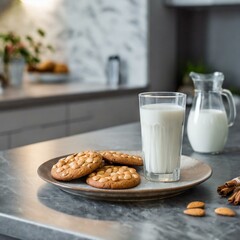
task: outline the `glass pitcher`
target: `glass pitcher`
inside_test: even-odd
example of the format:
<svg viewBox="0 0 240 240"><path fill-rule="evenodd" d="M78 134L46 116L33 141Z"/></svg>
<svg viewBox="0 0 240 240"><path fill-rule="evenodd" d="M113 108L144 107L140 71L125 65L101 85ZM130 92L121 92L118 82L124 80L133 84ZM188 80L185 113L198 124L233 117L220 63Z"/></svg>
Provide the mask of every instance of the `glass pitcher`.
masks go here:
<svg viewBox="0 0 240 240"><path fill-rule="evenodd" d="M187 125L187 130L188 138L192 147L194 151L202 153L218 153L222 151L224 147L227 140L228 134L228 128L233 125L236 115L236 109L232 95L230 91L222 88L222 84L224 80L224 75L220 72L216 72L209 74L202 74L191 72L189 76L190 76L193 81L195 89L194 93L194 97L192 107L189 114ZM228 104L227 111L226 111L223 103L222 96L226 97Z"/></svg>

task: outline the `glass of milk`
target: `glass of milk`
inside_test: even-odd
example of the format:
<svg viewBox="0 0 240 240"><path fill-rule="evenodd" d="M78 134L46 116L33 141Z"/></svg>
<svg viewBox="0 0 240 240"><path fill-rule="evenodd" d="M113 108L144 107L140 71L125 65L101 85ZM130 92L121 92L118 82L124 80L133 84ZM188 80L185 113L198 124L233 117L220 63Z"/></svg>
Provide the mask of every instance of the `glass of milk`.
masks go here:
<svg viewBox="0 0 240 240"><path fill-rule="evenodd" d="M167 182L178 181L180 178L180 163L182 148L182 142L184 125L186 102L186 94L175 92L147 92L145 93L139 93L139 99L140 117L142 140L142 148L144 159L144 172L145 178L151 181L156 181Z"/></svg>

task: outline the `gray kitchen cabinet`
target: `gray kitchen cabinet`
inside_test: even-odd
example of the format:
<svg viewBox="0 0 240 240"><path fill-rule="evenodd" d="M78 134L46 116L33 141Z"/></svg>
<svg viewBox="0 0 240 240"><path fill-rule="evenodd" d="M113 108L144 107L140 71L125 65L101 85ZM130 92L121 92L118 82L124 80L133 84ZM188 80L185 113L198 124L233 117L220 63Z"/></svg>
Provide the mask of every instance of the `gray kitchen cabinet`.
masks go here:
<svg viewBox="0 0 240 240"><path fill-rule="evenodd" d="M33 128L27 128L16 131L13 131L10 135L10 146L11 148L29 144L47 140L50 139L59 138L63 137L67 135L66 126L66 124L61 124L58 123L54 124L46 124L41 126L37 126Z"/></svg>
<svg viewBox="0 0 240 240"><path fill-rule="evenodd" d="M39 126L47 124L53 124L57 122L65 121L66 116L66 112L67 110L65 105L61 104L56 104L54 105L46 106L42 106L30 108L11 109L11 110L0 111L0 133L5 132L19 130L32 127Z"/></svg>
<svg viewBox="0 0 240 240"><path fill-rule="evenodd" d="M1 150L38 142L72 135L98 129L131 122L138 121L138 99L136 95L123 95L125 96L109 97L103 97L98 99L82 100L56 104L57 103L52 104L25 108L24 107L10 110L0 110L0 148Z"/></svg>
<svg viewBox="0 0 240 240"><path fill-rule="evenodd" d="M135 96L122 97L110 98L95 100L84 102L71 103L69 106L69 134L71 135L84 132L112 126L136 121L138 120L138 98L134 95Z"/></svg>
<svg viewBox="0 0 240 240"><path fill-rule="evenodd" d="M5 149L9 148L10 144L10 135L8 134L0 134L0 149Z"/></svg>

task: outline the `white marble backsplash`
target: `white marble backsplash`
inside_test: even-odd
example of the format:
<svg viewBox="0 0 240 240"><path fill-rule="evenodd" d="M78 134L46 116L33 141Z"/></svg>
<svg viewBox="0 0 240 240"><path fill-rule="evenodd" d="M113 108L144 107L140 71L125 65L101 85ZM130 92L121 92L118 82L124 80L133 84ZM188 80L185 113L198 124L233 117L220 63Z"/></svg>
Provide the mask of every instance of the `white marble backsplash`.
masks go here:
<svg viewBox="0 0 240 240"><path fill-rule="evenodd" d="M22 35L32 33L39 27L43 29L47 32L46 42L54 45L56 52L53 54L45 54L43 59L52 59L68 63L73 77L88 82L93 82L106 83L106 75L105 70L108 56L118 54L126 64L127 76L128 83L133 84L146 84L147 80L147 0L44 0L38 1L22 0L22 3L16 1L8 8L0 12L0 32L14 31ZM37 5L41 2L41 6Z"/></svg>

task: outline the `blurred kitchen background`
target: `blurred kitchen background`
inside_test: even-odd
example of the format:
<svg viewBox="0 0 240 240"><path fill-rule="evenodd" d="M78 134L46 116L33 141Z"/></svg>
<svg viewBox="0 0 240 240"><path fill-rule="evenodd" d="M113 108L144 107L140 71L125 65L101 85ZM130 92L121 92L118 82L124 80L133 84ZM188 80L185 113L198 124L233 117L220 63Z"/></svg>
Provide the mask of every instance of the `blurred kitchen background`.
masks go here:
<svg viewBox="0 0 240 240"><path fill-rule="evenodd" d="M107 60L110 55L121 55L122 60L126 59L128 68L128 79L130 83L136 81L140 84L146 84L147 28L147 4L146 0L134 1L115 1L107 0L103 1L95 0L91 1L87 0L22 0L22 1L0 0L5 3L7 9L1 13L0 20L1 32L10 30L22 35L31 33L38 28L44 29L46 33L46 40L56 49L54 54L47 52L43 59L59 60L63 62L67 62L71 70L71 74L73 78L90 82L94 82L105 83L106 79L105 72L105 68ZM12 5L8 7L11 1Z"/></svg>
<svg viewBox="0 0 240 240"><path fill-rule="evenodd" d="M189 71L209 72L220 71L226 75L224 86L236 94L240 94L240 27L240 0L110 0L0 0L0 33L13 32L20 36L31 35L34 39L38 37L36 29L43 29L46 35L43 40L44 44L51 44L55 52L47 51L42 53L41 62L51 61L63 63L68 69L68 76L67 81L51 82L42 81L44 74L38 73L36 79L32 77L32 72L25 71L22 83L16 87L10 85L2 89L0 97L0 149L10 148L45 140L72 135L78 133L131 122L138 121L138 101L137 94L142 91L174 91L178 90L191 92L192 88L191 81L187 78ZM113 86L110 78L115 74ZM3 73L3 62L0 67Z"/></svg>

